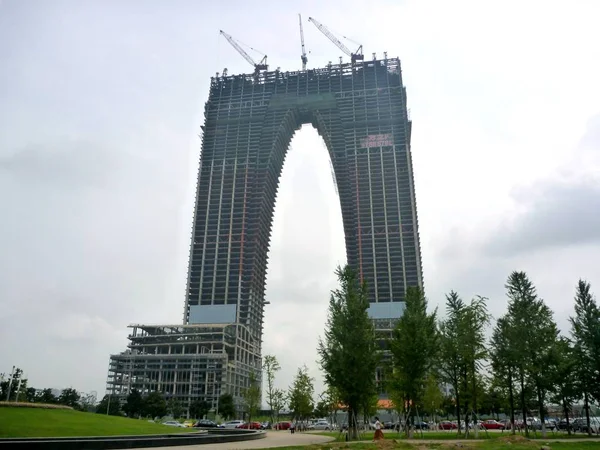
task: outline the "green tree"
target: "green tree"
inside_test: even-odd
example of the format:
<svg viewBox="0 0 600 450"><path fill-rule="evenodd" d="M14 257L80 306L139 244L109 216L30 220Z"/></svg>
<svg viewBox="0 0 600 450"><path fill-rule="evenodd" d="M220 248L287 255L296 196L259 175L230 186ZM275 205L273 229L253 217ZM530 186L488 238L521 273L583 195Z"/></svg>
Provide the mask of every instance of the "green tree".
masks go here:
<svg viewBox="0 0 600 450"><path fill-rule="evenodd" d="M220 396L218 402L218 409L219 415L228 420L234 417L236 412L233 396L229 393L225 393Z"/></svg>
<svg viewBox="0 0 600 450"><path fill-rule="evenodd" d="M575 299L575 316L570 318L572 339L574 343L574 354L577 364L577 384L584 401L588 433L591 434L590 421L590 402L592 398L600 403L600 311L594 297L591 292L591 287L589 283L583 280L579 280L577 287Z"/></svg>
<svg viewBox="0 0 600 450"><path fill-rule="evenodd" d="M202 399L197 399L190 403L189 411L190 417L198 419L203 419L209 412L212 406L208 402Z"/></svg>
<svg viewBox="0 0 600 450"><path fill-rule="evenodd" d="M327 400L319 400L316 404L313 412L313 416L316 418L328 418L330 414L330 406Z"/></svg>
<svg viewBox="0 0 600 450"><path fill-rule="evenodd" d="M73 388L67 388L63 389L58 399L58 403L64 405L69 406L75 408L79 407L79 403L81 398L80 394Z"/></svg>
<svg viewBox="0 0 600 450"><path fill-rule="evenodd" d="M58 402L58 398L52 393L52 389L48 388L46 388L36 394L36 402L39 403L50 404L54 404Z"/></svg>
<svg viewBox="0 0 600 450"><path fill-rule="evenodd" d="M35 402L37 398L37 391L36 389L32 387L28 387L25 392L25 401L31 403Z"/></svg>
<svg viewBox="0 0 600 450"><path fill-rule="evenodd" d="M267 385L267 398L266 400L270 410L270 418L272 423L274 424L275 416L279 414L274 412L274 396L276 389L274 385L275 379L275 375L281 368L277 359L274 355L265 355L263 362L263 371L265 372Z"/></svg>
<svg viewBox="0 0 600 450"><path fill-rule="evenodd" d="M172 415L174 419L177 419L183 415L184 410L183 406L181 402L178 398L174 397L170 397L167 403L167 409L168 413Z"/></svg>
<svg viewBox="0 0 600 450"><path fill-rule="evenodd" d="M84 411L90 412L94 412L96 407L97 400L97 396L95 392L93 391L90 393L81 395L81 401L80 399L81 409Z"/></svg>
<svg viewBox="0 0 600 450"><path fill-rule="evenodd" d="M153 418L165 416L168 412L167 403L163 394L159 391L153 391L148 394L144 399L143 406L144 415L149 416Z"/></svg>
<svg viewBox="0 0 600 450"><path fill-rule="evenodd" d="M253 417L255 417L260 407L261 395L260 382L256 374L252 370L249 374L248 385L242 392L244 410L248 417L247 421L251 422Z"/></svg>
<svg viewBox="0 0 600 450"><path fill-rule="evenodd" d="M551 399L556 404L560 405L567 422L567 428L569 435L571 434L570 425L570 414L572 409L572 405L577 399L579 391L576 379L577 375L578 363L574 349L568 339L562 337L556 343L556 355L557 359L554 394Z"/></svg>
<svg viewBox="0 0 600 450"><path fill-rule="evenodd" d="M373 324L368 315L367 311L369 304L366 283L360 283L354 270L347 266L344 268L338 267L336 271L340 286L331 295L324 339L319 340L318 352L320 357L320 365L323 370L326 384L335 390L339 396L339 400L348 408L349 418L349 435L351 439L358 439L358 431L355 425L357 416L366 399L370 399L376 392L375 372L380 359L380 355ZM290 409L294 399L290 398Z"/></svg>
<svg viewBox="0 0 600 450"><path fill-rule="evenodd" d="M511 428L513 434L515 434L515 378L514 374L517 373L517 366L518 364L517 355L513 346L513 340L510 335L512 328L510 324L510 319L507 315L498 320L493 332L490 345L491 349L490 356L491 368L492 366L494 384L507 391L511 424L514 424Z"/></svg>
<svg viewBox="0 0 600 450"><path fill-rule="evenodd" d="M117 416L121 415L121 408L119 400L116 396L112 395L110 397L107 393L102 399L98 405L96 409L96 414L107 414L107 410L109 409L109 415Z"/></svg>
<svg viewBox="0 0 600 450"><path fill-rule="evenodd" d="M490 321L490 316L487 311L487 298L480 296L475 296L466 307L462 318L461 337L461 350L463 362L463 384L465 393L466 423L470 422L469 418L470 414L468 407L474 412L478 410L480 399L484 391L484 383L480 373L482 367L482 363L488 356L485 333L486 328ZM477 419L473 417L471 422L475 423ZM470 428L466 427L467 434Z"/></svg>
<svg viewBox="0 0 600 450"><path fill-rule="evenodd" d="M427 301L421 289L417 287L409 287L406 292L405 303L405 309L394 330L389 343L392 356L392 365L393 369L391 386L408 404L414 406L408 409L408 420L413 424L416 405L423 407L423 395L427 375L432 371L436 357L438 346L438 333L436 323L436 311L430 314L427 311Z"/></svg>
<svg viewBox="0 0 600 450"><path fill-rule="evenodd" d="M271 407L271 411L273 414L273 423L277 423L279 420L279 415L281 410L284 409L288 399L287 393L281 389L274 389L271 400L272 404Z"/></svg>
<svg viewBox="0 0 600 450"><path fill-rule="evenodd" d="M128 395L126 399L126 402L123 406L123 412L129 417L139 417L143 413L144 407L144 400L141 394L137 389L133 389Z"/></svg>
<svg viewBox="0 0 600 450"><path fill-rule="evenodd" d="M514 349L515 363L520 389L522 413L524 420L527 416L527 382L529 381L537 402L537 407L540 412L540 416L544 417L546 399L552 384L552 376L555 358L553 351L558 334L558 330L554 321L552 312L538 296L535 287L525 272L519 272L515 271L509 275L506 287L509 300L507 316L511 330L508 334L511 341L510 346ZM545 436L545 426L542 420L542 431ZM526 435L529 429L525 425Z"/></svg>
<svg viewBox="0 0 600 450"><path fill-rule="evenodd" d="M444 396L440 388L440 382L433 372L427 376L425 383L425 388L423 396L423 410L429 414L433 421L441 408L444 401Z"/></svg>
<svg viewBox="0 0 600 450"><path fill-rule="evenodd" d="M0 374L0 401L25 401L27 388L27 380L24 376L23 370L19 368L15 368L10 375Z"/></svg>
<svg viewBox="0 0 600 450"><path fill-rule="evenodd" d="M298 369L297 373L292 385L289 390L289 407L292 412L293 417L298 420L309 419L314 409L314 404L313 400L314 390L313 379L309 376L307 367L305 366Z"/></svg>

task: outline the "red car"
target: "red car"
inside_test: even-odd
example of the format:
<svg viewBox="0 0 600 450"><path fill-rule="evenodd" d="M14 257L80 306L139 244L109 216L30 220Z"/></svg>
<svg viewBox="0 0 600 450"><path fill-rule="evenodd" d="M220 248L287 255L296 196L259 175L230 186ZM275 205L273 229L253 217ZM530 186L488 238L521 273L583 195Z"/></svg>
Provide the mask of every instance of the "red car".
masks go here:
<svg viewBox="0 0 600 450"><path fill-rule="evenodd" d="M483 422L482 422L481 426L486 429L489 430L503 430L507 427L502 423L495 420L487 420Z"/></svg>
<svg viewBox="0 0 600 450"><path fill-rule="evenodd" d="M279 422L275 424L273 428L277 430L289 430L292 424L290 423L292 422L283 421L285 422Z"/></svg>
<svg viewBox="0 0 600 450"><path fill-rule="evenodd" d="M250 429L259 430L262 428L260 422L247 422L237 426L236 428L241 429Z"/></svg>
<svg viewBox="0 0 600 450"><path fill-rule="evenodd" d="M452 422L448 421L443 421L439 423L439 428L442 430L453 430L458 428L456 424Z"/></svg>

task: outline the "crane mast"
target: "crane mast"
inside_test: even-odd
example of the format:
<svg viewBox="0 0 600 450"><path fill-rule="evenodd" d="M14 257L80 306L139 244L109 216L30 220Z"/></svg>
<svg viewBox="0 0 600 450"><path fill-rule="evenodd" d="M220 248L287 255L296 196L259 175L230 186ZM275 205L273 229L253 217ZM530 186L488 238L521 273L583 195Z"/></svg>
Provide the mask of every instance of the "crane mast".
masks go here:
<svg viewBox="0 0 600 450"><path fill-rule="evenodd" d="M360 61L364 60L362 45L359 46L356 52L352 52L323 25L313 18L309 16L309 22L311 22L331 41L341 50L348 56L350 56L353 64L356 61Z"/></svg>
<svg viewBox="0 0 600 450"><path fill-rule="evenodd" d="M253 58L249 56L233 37L222 30L220 30L220 34L224 36L225 38L247 62L254 66L256 75L262 70L268 70L267 59L267 55L264 55L260 62L256 63Z"/></svg>
<svg viewBox="0 0 600 450"><path fill-rule="evenodd" d="M298 14L299 18L300 35L301 41L301 46L302 52L301 56L302 66L302 70L306 70L306 65L308 60L306 55L304 37L302 23L301 14Z"/></svg>

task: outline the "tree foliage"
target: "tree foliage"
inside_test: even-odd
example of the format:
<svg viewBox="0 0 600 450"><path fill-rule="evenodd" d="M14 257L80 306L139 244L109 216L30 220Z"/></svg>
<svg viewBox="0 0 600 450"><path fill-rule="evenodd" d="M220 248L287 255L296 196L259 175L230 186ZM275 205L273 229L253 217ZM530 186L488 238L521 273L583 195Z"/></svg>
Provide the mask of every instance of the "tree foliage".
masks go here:
<svg viewBox="0 0 600 450"><path fill-rule="evenodd" d="M373 323L368 316L367 310L369 306L366 283L360 283L354 270L347 266L336 270L340 288L333 291L330 300L324 339L319 340L318 352L320 357L320 364L325 376L325 382L338 393L340 401L347 407L351 418L356 418L360 410L376 393L375 372L380 359ZM356 421L350 419L350 435L354 440L359 436L354 425ZM290 396L290 409L293 400Z"/></svg>
<svg viewBox="0 0 600 450"><path fill-rule="evenodd" d="M168 401L167 402L167 411L172 417L176 419L182 416L184 411L183 405L179 399L175 397L170 397Z"/></svg>
<svg viewBox="0 0 600 450"><path fill-rule="evenodd" d="M36 396L36 402L41 403L51 404L58 403L58 398L53 394L52 389L48 388L46 388L39 392Z"/></svg>
<svg viewBox="0 0 600 450"><path fill-rule="evenodd" d="M266 376L267 391L266 400L270 410L270 414L271 422L274 423L278 414L282 407L278 404L277 400L279 400L278 395L276 395L275 380L275 375L281 368L276 356L272 355L265 355L262 366ZM276 406L280 408L278 411L274 411Z"/></svg>
<svg viewBox="0 0 600 450"><path fill-rule="evenodd" d="M107 414L108 409L108 415L112 415L117 416L121 415L121 407L119 402L116 396L111 396L107 394L102 399L98 405L96 409L96 413L101 414Z"/></svg>
<svg viewBox="0 0 600 450"><path fill-rule="evenodd" d="M74 408L78 408L81 396L75 389L71 388L63 389L58 399L58 403Z"/></svg>
<svg viewBox="0 0 600 450"><path fill-rule="evenodd" d="M552 398L551 400L556 404L560 405L564 416L567 421L567 428L569 435L571 431L569 424L572 419L572 406L579 396L580 391L576 380L578 364L574 349L571 343L568 339L561 337L555 344L557 361L555 376L555 385Z"/></svg>
<svg viewBox="0 0 600 450"><path fill-rule="evenodd" d="M558 337L558 330L553 318L552 312L537 294L536 289L525 272L515 272L511 273L506 283L507 295L509 299L508 309L505 319L507 323L507 333L510 351L514 359L513 363L517 373L517 380L520 390L520 404L522 417L527 418L527 387L531 388L536 399L540 415L544 417L545 407L548 391L552 388L554 367L556 366L555 343ZM542 420L542 430L545 434L545 425Z"/></svg>
<svg viewBox="0 0 600 450"><path fill-rule="evenodd" d="M583 398L587 424L588 434L590 429L590 418L589 403L593 399L600 403L600 311L592 294L590 284L583 280L579 280L576 291L575 302L575 316L570 318L571 328L571 334L574 344L574 357L576 361L576 375L578 390Z"/></svg>
<svg viewBox="0 0 600 450"><path fill-rule="evenodd" d="M218 402L218 411L219 415L228 420L234 417L236 413L236 411L233 397L230 393L225 393L220 396Z"/></svg>
<svg viewBox="0 0 600 450"><path fill-rule="evenodd" d="M314 409L314 400L313 402L314 390L313 380L309 375L307 367L305 366L299 368L295 377L292 385L289 389L289 407L292 412L292 416L297 420L304 420L310 418Z"/></svg>
<svg viewBox="0 0 600 450"><path fill-rule="evenodd" d="M198 419L203 419L209 412L211 408L210 403L202 399L197 399L190 403L189 410L190 417Z"/></svg>
<svg viewBox="0 0 600 450"><path fill-rule="evenodd" d="M162 392L158 391L153 391L148 394L144 399L144 415L154 418L158 417L162 417L166 415L168 411L167 402Z"/></svg>
<svg viewBox="0 0 600 450"><path fill-rule="evenodd" d="M273 423L277 423L279 421L279 417L280 411L284 409L286 405L288 400L288 396L287 392L281 389L274 389L272 393L271 402L271 407L272 419Z"/></svg>
<svg viewBox="0 0 600 450"><path fill-rule="evenodd" d="M27 380L24 376L23 370L17 367L12 370L10 374L0 374L0 401L24 401L26 398L26 392L28 388L27 384Z"/></svg>
<svg viewBox="0 0 600 450"><path fill-rule="evenodd" d="M438 339L436 321L436 312L427 313L427 301L421 289L416 287L409 287L406 294L405 309L394 330L389 344L392 357L392 380L390 384L391 389L396 392L396 398L402 398L410 405L423 407L423 398L426 378L433 368L435 363L438 349ZM409 409L411 418L415 409L414 407Z"/></svg>
<svg viewBox="0 0 600 450"><path fill-rule="evenodd" d="M138 417L143 414L144 410L144 400L141 394L138 390L134 389L127 395L126 402L123 406L123 412L129 417Z"/></svg>
<svg viewBox="0 0 600 450"><path fill-rule="evenodd" d="M242 392L244 412L248 415L247 421L250 422L256 415L260 407L261 394L260 383L259 379L255 373L252 370L249 375L248 385Z"/></svg>

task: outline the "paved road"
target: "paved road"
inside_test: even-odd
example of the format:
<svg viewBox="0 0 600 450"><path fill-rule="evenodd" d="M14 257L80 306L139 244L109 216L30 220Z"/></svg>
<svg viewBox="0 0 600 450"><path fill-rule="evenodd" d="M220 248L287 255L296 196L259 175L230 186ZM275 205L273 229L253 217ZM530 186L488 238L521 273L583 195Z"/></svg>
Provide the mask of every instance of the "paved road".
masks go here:
<svg viewBox="0 0 600 450"><path fill-rule="evenodd" d="M288 432L268 431L265 439L237 442L213 444L181 446L157 447L161 450L237 450L271 448L291 446L301 446L324 443L335 440L333 437L322 436L313 434L298 433L292 434Z"/></svg>

